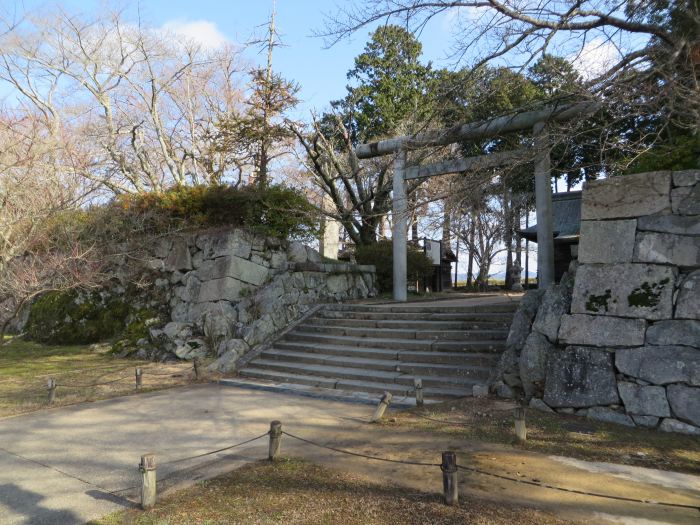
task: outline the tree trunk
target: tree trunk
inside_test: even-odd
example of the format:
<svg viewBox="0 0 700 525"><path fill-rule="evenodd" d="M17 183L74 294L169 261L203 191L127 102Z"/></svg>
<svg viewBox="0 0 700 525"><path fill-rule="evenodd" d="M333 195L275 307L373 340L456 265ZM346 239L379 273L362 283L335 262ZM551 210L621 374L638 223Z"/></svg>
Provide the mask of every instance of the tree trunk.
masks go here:
<svg viewBox="0 0 700 525"><path fill-rule="evenodd" d="M475 236L475 217L473 213L471 214L470 220L468 238L468 246L469 254L468 258L467 279L467 286L471 286L473 273L474 255L473 251Z"/></svg>

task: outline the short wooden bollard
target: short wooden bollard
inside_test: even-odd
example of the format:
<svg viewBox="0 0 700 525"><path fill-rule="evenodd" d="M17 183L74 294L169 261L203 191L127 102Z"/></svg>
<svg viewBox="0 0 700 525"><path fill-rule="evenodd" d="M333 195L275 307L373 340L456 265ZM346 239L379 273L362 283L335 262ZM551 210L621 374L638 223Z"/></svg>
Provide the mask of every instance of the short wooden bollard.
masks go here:
<svg viewBox="0 0 700 525"><path fill-rule="evenodd" d="M270 425L269 440L269 461L275 461L279 454L281 446L282 432L282 425L280 421L272 421Z"/></svg>
<svg viewBox="0 0 700 525"><path fill-rule="evenodd" d="M527 441L527 432L525 416L525 407L519 407L514 410L514 417L515 433L518 441L523 442Z"/></svg>
<svg viewBox="0 0 700 525"><path fill-rule="evenodd" d="M156 463L155 454L146 454L141 457L139 468L142 475L141 500L141 505L143 509L148 509L154 506L156 502L157 488Z"/></svg>
<svg viewBox="0 0 700 525"><path fill-rule="evenodd" d="M47 402L49 405L53 404L55 400L56 390L56 380L53 378L49 378L47 382L47 389L48 393Z"/></svg>
<svg viewBox="0 0 700 525"><path fill-rule="evenodd" d="M423 389L422 384L422 378L415 378L414 381L415 395L416 407L420 407L424 405Z"/></svg>
<svg viewBox="0 0 700 525"><path fill-rule="evenodd" d="M142 385L143 370L140 368L136 368L135 371L135 387L136 389L140 389Z"/></svg>
<svg viewBox="0 0 700 525"><path fill-rule="evenodd" d="M384 413L390 404L392 399L392 394L389 392L384 392L384 393L370 421L373 423L379 421L383 417Z"/></svg>
<svg viewBox="0 0 700 525"><path fill-rule="evenodd" d="M446 505L458 505L458 493L457 462L456 453L452 451L446 451L442 453L442 461L441 468L443 475L443 490Z"/></svg>
<svg viewBox="0 0 700 525"><path fill-rule="evenodd" d="M200 359L196 356L193 360L193 365L195 377L196 380L199 380L200 376Z"/></svg>

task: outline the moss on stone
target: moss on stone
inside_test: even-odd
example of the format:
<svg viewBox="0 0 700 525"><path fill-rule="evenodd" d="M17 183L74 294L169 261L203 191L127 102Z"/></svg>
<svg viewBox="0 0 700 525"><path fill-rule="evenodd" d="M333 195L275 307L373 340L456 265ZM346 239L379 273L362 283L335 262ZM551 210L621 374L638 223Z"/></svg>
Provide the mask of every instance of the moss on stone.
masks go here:
<svg viewBox="0 0 700 525"><path fill-rule="evenodd" d="M612 296L612 293L610 289L607 289L603 295L590 295L586 304L586 310L592 312L597 312L601 310L608 311L609 307L608 303Z"/></svg>
<svg viewBox="0 0 700 525"><path fill-rule="evenodd" d="M128 293L111 299L96 291L69 290L50 292L37 299L31 307L26 330L29 339L50 344L86 344L111 340L118 337L133 342L148 336L149 319L158 318L157 313L147 309L137 309L133 306L133 297Z"/></svg>
<svg viewBox="0 0 700 525"><path fill-rule="evenodd" d="M628 305L631 307L652 308L658 305L660 301L660 297L664 286L670 282L669 278L665 278L657 283L652 283L646 282L642 283L640 287L635 288L628 296Z"/></svg>

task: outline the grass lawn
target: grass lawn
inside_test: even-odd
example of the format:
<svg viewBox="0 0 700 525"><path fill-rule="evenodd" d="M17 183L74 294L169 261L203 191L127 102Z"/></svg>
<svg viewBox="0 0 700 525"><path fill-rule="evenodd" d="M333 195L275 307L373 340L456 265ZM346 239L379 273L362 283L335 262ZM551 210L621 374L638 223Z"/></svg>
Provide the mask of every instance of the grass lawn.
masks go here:
<svg viewBox="0 0 700 525"><path fill-rule="evenodd" d="M117 513L91 523L95 525L152 525L229 524L380 525L428 525L454 524L465 525L551 525L568 523L546 513L528 508L464 498L456 508L444 505L440 495L417 492L395 486L375 484L353 476L300 460L288 459L276 462L260 461L243 467L228 474L202 482L186 490L172 493L160 500L156 507L148 511L130 510Z"/></svg>
<svg viewBox="0 0 700 525"><path fill-rule="evenodd" d="M14 415L47 407L47 380L55 377L57 384L55 406L59 406L113 397L135 392L135 367L143 367L143 391L190 383L192 379L191 364L164 364L116 358L108 352L109 347L104 345L51 346L20 340L13 340L0 346L0 417ZM97 383L110 383L100 386L89 386Z"/></svg>
<svg viewBox="0 0 700 525"><path fill-rule="evenodd" d="M696 474L700 474L700 439L690 436L592 421L581 417L558 414L549 414L531 410L526 411L528 438L526 444L517 444L514 435L512 409L503 410L505 403L487 399L468 398L437 405L428 405L421 408L402 411L382 422L387 429L412 429L432 432L486 442L512 444L523 449L542 453L566 456L591 461L601 461Z"/></svg>

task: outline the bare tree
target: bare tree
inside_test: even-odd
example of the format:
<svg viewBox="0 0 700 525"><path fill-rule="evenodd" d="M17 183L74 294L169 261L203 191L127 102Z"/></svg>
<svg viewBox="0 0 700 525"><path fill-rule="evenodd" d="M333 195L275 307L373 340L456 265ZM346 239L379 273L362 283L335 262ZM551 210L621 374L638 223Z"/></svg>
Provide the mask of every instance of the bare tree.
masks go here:
<svg viewBox="0 0 700 525"><path fill-rule="evenodd" d="M89 19L60 11L48 15L28 17L22 24L7 29L0 39L0 77L20 94L22 108L28 112L42 115L55 142L68 142L67 132L75 132L89 149L84 156L92 161L79 167L82 176L99 182L114 192L136 192L159 190L169 185L209 183L239 176L243 166L228 152L217 147L216 125L221 118L242 109L241 67L234 49L209 50L158 31L130 23L118 12Z"/></svg>
<svg viewBox="0 0 700 525"><path fill-rule="evenodd" d="M95 189L87 184L70 169L62 169L55 159L62 158L61 145L56 143L44 127L45 119L36 115L20 115L10 112L5 112L0 115L0 141L3 145L0 155L0 341L8 325L28 301L45 291L70 288L94 283L100 267L98 254L77 242L57 248L48 234L47 224L62 212L84 203Z"/></svg>

